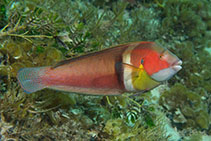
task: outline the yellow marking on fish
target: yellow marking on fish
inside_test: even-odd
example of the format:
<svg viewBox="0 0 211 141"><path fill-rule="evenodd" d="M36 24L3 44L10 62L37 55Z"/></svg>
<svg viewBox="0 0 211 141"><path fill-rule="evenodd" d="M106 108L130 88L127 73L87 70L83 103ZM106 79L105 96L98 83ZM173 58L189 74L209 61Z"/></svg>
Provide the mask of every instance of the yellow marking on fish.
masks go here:
<svg viewBox="0 0 211 141"><path fill-rule="evenodd" d="M138 90L147 90L152 88L156 85L160 83L158 82L157 82L152 79L151 78L147 73L145 70L143 65L141 64L139 67L138 72L134 73L132 77L132 83L135 89Z"/></svg>

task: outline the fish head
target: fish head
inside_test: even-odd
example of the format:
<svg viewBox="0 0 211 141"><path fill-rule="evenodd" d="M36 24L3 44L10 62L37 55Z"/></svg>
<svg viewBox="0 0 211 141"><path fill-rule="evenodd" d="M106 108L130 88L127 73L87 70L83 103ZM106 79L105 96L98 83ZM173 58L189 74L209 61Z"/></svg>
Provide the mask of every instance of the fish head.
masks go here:
<svg viewBox="0 0 211 141"><path fill-rule="evenodd" d="M182 69L181 64L182 66L182 61L175 55L167 49L161 47L155 44L150 48L149 48L148 52L144 58L142 58L142 63L144 67L145 70L150 77L156 81L161 82L161 81L165 81L169 79L174 75L180 70Z"/></svg>
<svg viewBox="0 0 211 141"><path fill-rule="evenodd" d="M181 68L182 62L178 57L168 50L164 48L159 46L153 42L139 42L131 45L123 54L123 71L124 85L127 91L144 91L149 90L159 85L161 82L169 79L178 72Z"/></svg>

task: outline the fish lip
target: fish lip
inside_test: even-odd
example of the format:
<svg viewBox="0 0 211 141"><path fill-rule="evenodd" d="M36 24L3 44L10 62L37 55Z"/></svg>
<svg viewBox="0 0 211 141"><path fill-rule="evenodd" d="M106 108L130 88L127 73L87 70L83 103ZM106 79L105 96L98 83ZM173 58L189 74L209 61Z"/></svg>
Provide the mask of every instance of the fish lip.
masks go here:
<svg viewBox="0 0 211 141"><path fill-rule="evenodd" d="M151 78L158 82L160 82L168 80L180 70L182 69L182 61L178 59L179 60L177 60L171 65L170 66L170 67L163 69L151 75ZM164 76L167 75L167 77ZM162 75L163 74L165 75Z"/></svg>
<svg viewBox="0 0 211 141"><path fill-rule="evenodd" d="M182 62L183 61L179 60L175 62L171 65L171 68L175 70L177 72L182 69L182 65L181 67L182 63Z"/></svg>
<svg viewBox="0 0 211 141"><path fill-rule="evenodd" d="M182 65L182 61L180 60L176 61L171 65L174 66L176 65L181 66Z"/></svg>

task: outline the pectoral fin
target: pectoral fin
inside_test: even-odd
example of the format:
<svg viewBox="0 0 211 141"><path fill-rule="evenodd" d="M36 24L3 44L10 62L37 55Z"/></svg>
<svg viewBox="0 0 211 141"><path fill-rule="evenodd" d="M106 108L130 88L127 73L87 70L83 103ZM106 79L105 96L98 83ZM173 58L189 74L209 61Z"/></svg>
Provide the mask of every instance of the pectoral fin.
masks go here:
<svg viewBox="0 0 211 141"><path fill-rule="evenodd" d="M116 63L116 71L117 71L119 75L121 80L123 81L126 80L126 81L130 79L131 79L131 75L133 75L133 77L138 77L140 69L136 67L129 64L123 63Z"/></svg>
<svg viewBox="0 0 211 141"><path fill-rule="evenodd" d="M150 89L155 87L155 86L159 85L159 82L154 81L146 72L144 69L143 65L139 65L141 66L139 68L129 64L121 63L117 63L119 64L116 64L117 69L121 75L121 79L124 83L125 89L129 91L145 91L150 90Z"/></svg>
<svg viewBox="0 0 211 141"><path fill-rule="evenodd" d="M137 78L139 75L139 73L140 69L136 67L129 64L123 63L117 63L116 66L116 71L118 72L119 78L123 83L126 90L129 91L136 91L136 89L134 87L133 82L133 78Z"/></svg>

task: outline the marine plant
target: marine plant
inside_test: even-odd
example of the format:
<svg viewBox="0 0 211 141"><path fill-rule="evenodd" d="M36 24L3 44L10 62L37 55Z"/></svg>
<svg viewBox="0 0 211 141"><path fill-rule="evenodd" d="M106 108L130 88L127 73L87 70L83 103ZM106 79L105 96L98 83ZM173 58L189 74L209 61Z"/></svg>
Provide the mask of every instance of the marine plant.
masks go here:
<svg viewBox="0 0 211 141"><path fill-rule="evenodd" d="M208 105L204 103L201 99L201 96L196 93L189 90L184 86L183 85L178 83L173 86L170 90L171 91L165 91L161 97L160 101L161 105L173 113L171 117L172 122L179 128L190 127L197 128L199 127L203 129L208 129L209 127L209 122Z"/></svg>
<svg viewBox="0 0 211 141"><path fill-rule="evenodd" d="M163 141L167 140L167 138L165 134L165 130L163 128L162 124L159 124L159 126L147 127L143 125L141 125L141 119L137 120L133 128L128 127L128 125L121 119L116 119L112 120L108 120L103 130L105 132L109 135L109 139L114 140L139 140L150 141L163 140ZM160 122L162 122L161 120Z"/></svg>
<svg viewBox="0 0 211 141"><path fill-rule="evenodd" d="M186 132L186 135L193 134L193 132L188 132L188 127L199 132L204 131L208 134L210 134L210 88L210 61L210 54L204 49L209 47L209 41L210 36L208 34L210 30L209 26L210 14L210 5L207 0L203 1L178 0L174 1L170 0L168 1L163 1L162 14L162 32L164 32L164 39L168 42L167 46L169 46L173 52L177 52L178 57L182 58L183 62L183 71L179 72L178 76L169 81L170 89L165 91L163 95L161 96L160 103L164 108L172 122L172 126L173 125L184 132ZM181 82L178 84L177 82L175 85L175 81Z"/></svg>
<svg viewBox="0 0 211 141"><path fill-rule="evenodd" d="M183 37L183 40L189 40L196 41L202 37L203 37L205 33L207 28L207 24L204 22L209 19L210 15L210 13L208 9L210 8L209 2L206 0L197 0L193 1L189 0L169 0L167 1L163 1L162 16L162 24L164 35L169 38L167 39L174 38L176 37L174 36L179 36Z"/></svg>
<svg viewBox="0 0 211 141"><path fill-rule="evenodd" d="M137 137L144 140L151 136L150 140L167 140L166 132L163 127L161 107L157 105L150 104L152 99L150 93L130 97L126 96L110 97L88 96L45 90L29 95L25 94L17 83L16 75L18 70L23 67L28 67L50 65L54 65L59 61L68 57L74 57L79 55L109 47L113 45L133 41L148 40L157 42L171 50L183 60L183 69L176 77L169 81L167 89L163 93L159 102L167 116L171 120L172 126L176 128L180 131L191 135L193 132L186 132L190 127L200 133L202 131L210 135L211 131L210 121L211 91L210 54L203 49L210 46L210 16L211 18L209 0L172 0L138 1L134 4L121 1L103 1L95 0L85 1L79 0L75 1L69 0L51 0L47 1L31 0L18 1L12 0L2 0L0 4L0 114L0 130L1 134L0 139L35 140L60 140L64 139L87 140L115 140L120 139L136 140Z"/></svg>

